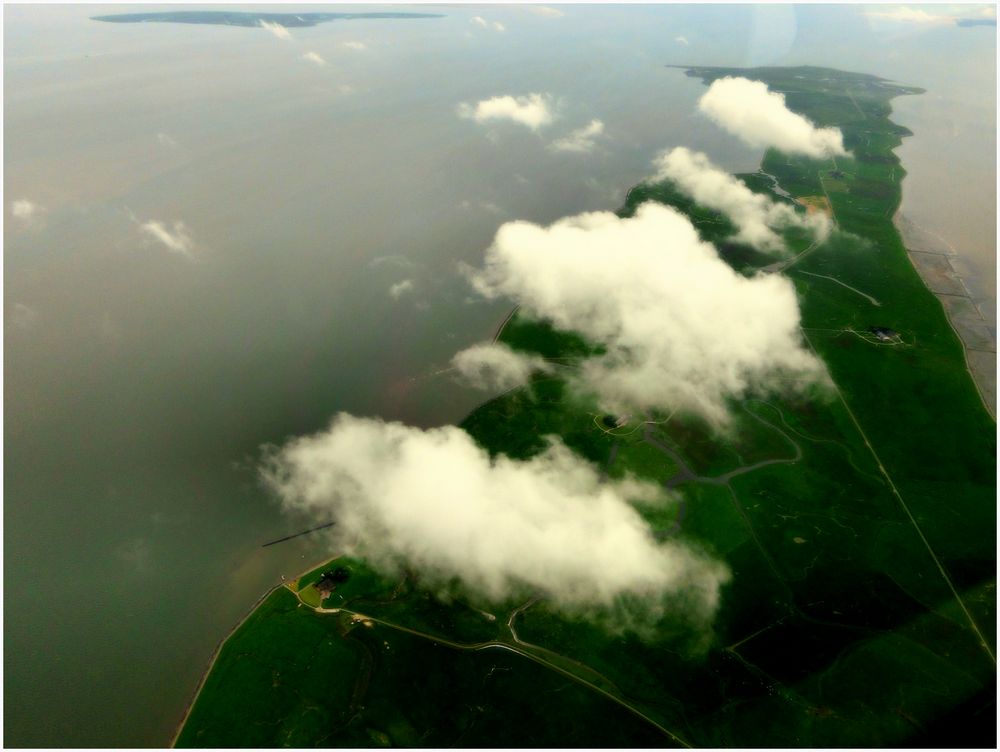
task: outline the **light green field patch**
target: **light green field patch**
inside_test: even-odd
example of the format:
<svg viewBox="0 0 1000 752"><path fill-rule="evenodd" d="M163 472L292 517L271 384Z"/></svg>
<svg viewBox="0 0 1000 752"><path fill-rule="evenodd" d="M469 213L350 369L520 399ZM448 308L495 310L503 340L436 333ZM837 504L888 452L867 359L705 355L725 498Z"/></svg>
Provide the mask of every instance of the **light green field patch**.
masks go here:
<svg viewBox="0 0 1000 752"><path fill-rule="evenodd" d="M320 594L314 585L311 584L298 591L298 596L303 603L314 608L319 607L321 604Z"/></svg>

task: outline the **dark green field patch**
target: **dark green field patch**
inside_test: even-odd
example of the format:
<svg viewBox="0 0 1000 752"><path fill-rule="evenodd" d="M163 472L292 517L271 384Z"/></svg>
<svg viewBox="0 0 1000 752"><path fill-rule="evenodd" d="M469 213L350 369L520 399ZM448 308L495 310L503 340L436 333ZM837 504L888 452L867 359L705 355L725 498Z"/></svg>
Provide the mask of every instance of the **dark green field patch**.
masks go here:
<svg viewBox="0 0 1000 752"><path fill-rule="evenodd" d="M588 343L578 334L557 330L546 322L533 320L518 310L511 318L504 327L498 341L518 351L533 353L546 358L570 360L588 356L600 352L600 348L596 348Z"/></svg>
<svg viewBox="0 0 1000 752"><path fill-rule="evenodd" d="M178 741L177 747L235 747L500 746L515 747L556 746L564 739L582 733L597 746L674 747L672 739L644 720L568 678L504 649L457 649L377 624L371 627L351 622L347 615L320 615L299 606L289 590L281 588L269 597L225 645Z"/></svg>
<svg viewBox="0 0 1000 752"><path fill-rule="evenodd" d="M231 637L222 650L177 741L178 747L263 747L282 746L288 742L289 725L314 712L345 719L354 687L354 675L361 661L358 649L340 638L333 620L324 622L303 606L287 588L279 588L269 596Z"/></svg>

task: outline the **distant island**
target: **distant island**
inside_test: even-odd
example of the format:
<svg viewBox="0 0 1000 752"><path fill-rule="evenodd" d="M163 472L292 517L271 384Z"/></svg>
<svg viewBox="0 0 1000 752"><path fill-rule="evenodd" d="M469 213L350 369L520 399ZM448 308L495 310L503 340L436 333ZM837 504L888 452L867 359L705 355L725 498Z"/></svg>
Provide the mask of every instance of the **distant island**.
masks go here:
<svg viewBox="0 0 1000 752"><path fill-rule="evenodd" d="M252 27L258 27L262 22L280 25L286 27L308 27L333 20L385 19L438 18L445 17L439 14L395 12L381 13L303 13L299 14L216 11L173 11L163 12L117 14L91 17L91 20L119 23L143 23L147 22L201 24Z"/></svg>

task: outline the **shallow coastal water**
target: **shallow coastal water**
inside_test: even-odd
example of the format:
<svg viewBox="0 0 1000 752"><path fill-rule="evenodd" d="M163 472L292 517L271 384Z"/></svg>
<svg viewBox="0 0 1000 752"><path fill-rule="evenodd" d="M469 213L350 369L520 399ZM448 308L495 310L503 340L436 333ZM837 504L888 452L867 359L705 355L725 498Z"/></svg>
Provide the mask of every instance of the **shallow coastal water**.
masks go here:
<svg viewBox="0 0 1000 752"><path fill-rule="evenodd" d="M901 98L894 106L894 119L914 131L914 136L905 140L897 152L907 170L898 225L915 264L930 288L938 295L955 329L966 346L969 366L992 413L996 415L996 95L995 29L973 27L952 29L940 35L951 37L944 43L961 44L962 50L944 76L940 67L929 67L918 75L927 92L922 96Z"/></svg>
<svg viewBox="0 0 1000 752"><path fill-rule="evenodd" d="M799 6L785 25L794 29L787 48L776 61L782 64L819 64L870 73L927 90L923 94L896 98L892 103L892 119L914 132L896 151L907 172L897 224L916 266L930 288L938 294L951 322L967 347L967 358L985 401L996 414L996 26L962 26L948 22L899 23L864 15L868 10L885 11L878 7L848 9L829 6ZM988 7L979 5L952 7L957 16L980 17ZM922 10L932 16L940 16L943 8L928 6Z"/></svg>
<svg viewBox="0 0 1000 752"><path fill-rule="evenodd" d="M253 471L260 445L317 429L340 410L427 426L460 420L483 396L456 386L445 369L452 352L492 334L509 305L473 303L457 262L477 263L500 222L516 217L544 223L580 211L616 208L659 150L681 144L704 151L729 171L754 171L761 157L694 114L702 84L665 64L844 64L930 87L880 58L845 57L821 40L827 21L777 7L565 8L563 17L540 16L522 8L443 8L444 19L354 21L293 30L285 40L262 29L164 24L103 24L88 19L117 7L5 7L5 524L5 731L8 745L157 745L166 743L216 643L268 585L321 557L321 539L307 537L262 550L260 543L300 529L258 489ZM483 127L457 117L456 105L494 95L551 92L559 101L559 119L542 134L509 124ZM590 156L552 153L546 144L594 118L604 121L607 135ZM182 222L193 243L190 257L172 251L138 229L148 221ZM40 207L29 219L13 217L10 202L22 198ZM504 24L504 32L472 22L474 15ZM413 288L393 299L389 288L407 279ZM315 51L327 65L301 58Z"/></svg>

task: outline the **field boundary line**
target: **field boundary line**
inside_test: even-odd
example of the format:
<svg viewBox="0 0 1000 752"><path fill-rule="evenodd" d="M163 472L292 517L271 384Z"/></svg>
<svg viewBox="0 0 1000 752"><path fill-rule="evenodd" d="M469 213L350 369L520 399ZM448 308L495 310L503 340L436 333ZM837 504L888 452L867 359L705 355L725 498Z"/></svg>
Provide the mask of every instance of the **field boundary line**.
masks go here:
<svg viewBox="0 0 1000 752"><path fill-rule="evenodd" d="M281 582L272 586L257 599L243 618L238 621L224 638L219 641L201 678L170 743L169 748L175 748L178 740L217 660L226 644L230 639L249 619L266 599L280 588L287 586L285 582Z"/></svg>
<svg viewBox="0 0 1000 752"><path fill-rule="evenodd" d="M989 656L992 662L996 665L996 658L973 616L967 607L917 521L881 461L869 439L848 404L842 392L836 382L831 379L835 391L838 397L875 460L880 471L889 485L890 489L900 504L955 598L980 642L981 646ZM803 336L818 359L820 357L808 336L803 329Z"/></svg>

